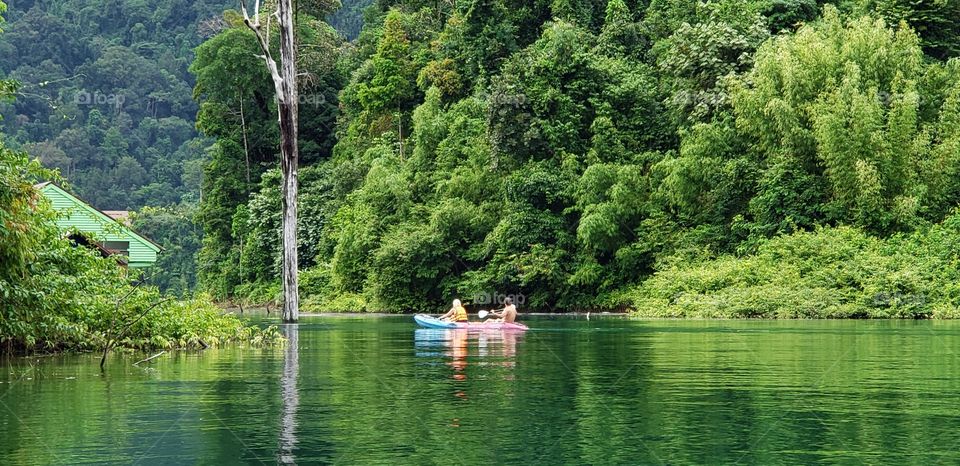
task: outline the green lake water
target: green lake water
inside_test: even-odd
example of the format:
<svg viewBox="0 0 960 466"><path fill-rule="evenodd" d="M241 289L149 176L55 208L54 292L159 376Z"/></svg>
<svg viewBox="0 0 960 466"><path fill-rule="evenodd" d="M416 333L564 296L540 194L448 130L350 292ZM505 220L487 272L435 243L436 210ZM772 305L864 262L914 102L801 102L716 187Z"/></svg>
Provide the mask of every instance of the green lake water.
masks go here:
<svg viewBox="0 0 960 466"><path fill-rule="evenodd" d="M327 463L350 464L636 463L647 464L919 464L960 463L960 322L898 321L640 321L621 318L528 318L529 332L417 330L409 316L397 317L310 317L284 329L292 339L289 349L230 348L165 354L139 368L131 364L145 355L114 355L101 375L96 355L8 359L0 364L0 464L72 464L85 463L194 464Z"/></svg>

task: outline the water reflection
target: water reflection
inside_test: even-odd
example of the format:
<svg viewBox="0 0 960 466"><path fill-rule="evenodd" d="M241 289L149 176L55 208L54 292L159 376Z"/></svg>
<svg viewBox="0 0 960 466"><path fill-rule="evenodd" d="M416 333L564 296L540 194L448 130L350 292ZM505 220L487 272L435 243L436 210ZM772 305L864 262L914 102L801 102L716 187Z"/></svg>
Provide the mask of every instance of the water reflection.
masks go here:
<svg viewBox="0 0 960 466"><path fill-rule="evenodd" d="M502 365L506 367L511 367L515 366L515 360L517 344L522 338L523 332L512 330L492 330L478 333L478 343L479 355L481 359L491 356L499 357L503 358Z"/></svg>
<svg viewBox="0 0 960 466"><path fill-rule="evenodd" d="M466 380L465 370L467 366L468 346L468 335L467 330L459 329L450 330L451 334L450 343L450 354L451 360L449 364L453 369L454 372L452 378L460 381ZM465 396L464 392L460 391L457 396Z"/></svg>
<svg viewBox="0 0 960 466"><path fill-rule="evenodd" d="M285 349L229 346L202 352L176 352L151 362L155 375L130 366L144 355L111 357L106 376L99 372L97 355L69 355L51 358L15 358L0 363L0 464L257 464L295 461L301 464L852 464L960 464L960 359L945 353L960 348L960 321L629 321L592 317L589 323L582 319L540 319L526 335L470 331L454 365L455 334L447 331L414 331L409 316L365 318L307 318L297 327L284 329L291 344ZM462 389L469 399L453 396Z"/></svg>
<svg viewBox="0 0 960 466"><path fill-rule="evenodd" d="M494 329L479 331L471 331L464 329L416 329L414 336L414 344L416 357L434 361L443 360L442 364L450 368L449 376L452 381L453 397L459 401L465 402L469 400L468 391L472 388L468 381L467 369L469 363L478 366L501 366L508 369L500 375L501 380L514 380L515 359L517 352L517 345L524 333L508 330ZM448 427L461 428L461 419L458 417L451 417ZM479 382L482 384L485 377L482 373ZM474 380L472 389L478 389ZM471 359L471 351L474 347L473 355ZM491 371L482 371L489 375Z"/></svg>
<svg viewBox="0 0 960 466"><path fill-rule="evenodd" d="M518 342L522 340L523 332L511 330L494 329L481 331L469 331L465 329L416 329L415 334L415 350L418 357L430 358L443 357L448 358L447 364L453 369L453 380L466 380L466 370L471 347L476 347L477 365L501 365L505 367L515 367Z"/></svg>
<svg viewBox="0 0 960 466"><path fill-rule="evenodd" d="M282 326L281 330L288 341L284 356L284 362L281 380L282 407L281 420L281 427L279 441L278 462L282 464L296 464L295 458L293 453L297 443L297 423L296 419L299 402L299 394L297 388L297 382L299 370L299 362L298 358L299 352L298 344L299 324L288 324Z"/></svg>

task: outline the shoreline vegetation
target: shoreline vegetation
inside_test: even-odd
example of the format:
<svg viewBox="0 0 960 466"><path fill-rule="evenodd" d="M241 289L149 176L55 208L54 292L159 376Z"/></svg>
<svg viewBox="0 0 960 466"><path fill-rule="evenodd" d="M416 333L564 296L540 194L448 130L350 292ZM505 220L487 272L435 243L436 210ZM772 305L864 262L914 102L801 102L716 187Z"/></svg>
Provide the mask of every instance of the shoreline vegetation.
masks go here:
<svg viewBox="0 0 960 466"><path fill-rule="evenodd" d="M56 174L42 168L38 161L30 161L25 154L15 152L0 145L0 354L21 354L75 351L101 351L105 348L118 350L197 349L239 342L262 346L280 344L283 340L276 327L258 328L232 315L222 313L209 299L202 296L186 300L176 300L161 293L154 287L133 285L139 271L120 267L115 259L101 257L97 251L73 243L66 232L59 230L54 221L55 215L48 202L34 187L34 182L58 178Z"/></svg>
<svg viewBox="0 0 960 466"><path fill-rule="evenodd" d="M960 214L959 210L946 217L942 223L921 228L909 234L897 234L885 239L875 237L855 227L826 227L777 237L761 242L752 254L675 258L670 265L636 286L619 293L610 300L616 305L606 308L598 307L588 312L620 314L641 318L764 319L960 319ZM366 314L413 314L418 310L392 312L314 307L314 298L307 296L305 315ZM260 296L279 296L279 284L250 288L258 291ZM266 308L262 301L255 305L257 295L248 295L246 308ZM551 309L535 309L523 314L538 314ZM555 314L586 314L586 309Z"/></svg>
<svg viewBox="0 0 960 466"><path fill-rule="evenodd" d="M627 294L635 315L660 317L783 318L864 318L953 319L960 316L960 213L955 212L941 223L909 234L898 234L886 239L878 239L852 227L826 228L774 238L760 245L756 254L742 257L730 256L678 264L655 275Z"/></svg>

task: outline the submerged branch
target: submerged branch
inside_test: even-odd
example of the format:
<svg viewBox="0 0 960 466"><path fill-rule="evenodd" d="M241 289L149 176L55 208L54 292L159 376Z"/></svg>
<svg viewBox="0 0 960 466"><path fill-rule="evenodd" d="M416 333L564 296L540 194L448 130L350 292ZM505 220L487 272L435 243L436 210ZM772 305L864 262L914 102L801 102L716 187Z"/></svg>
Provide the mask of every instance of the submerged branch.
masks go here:
<svg viewBox="0 0 960 466"><path fill-rule="evenodd" d="M121 340L124 337L131 327L141 320L152 310L158 306L173 299L172 297L167 297L155 303L147 308L132 321L126 324L116 337L108 337L107 341L105 344L102 356L100 362L100 368L102 372L104 370L105 362L108 354L117 341Z"/></svg>
<svg viewBox="0 0 960 466"><path fill-rule="evenodd" d="M149 357L139 361L133 364L135 366L144 362L147 362L152 360L164 354L165 354L166 351L161 351L161 352Z"/></svg>

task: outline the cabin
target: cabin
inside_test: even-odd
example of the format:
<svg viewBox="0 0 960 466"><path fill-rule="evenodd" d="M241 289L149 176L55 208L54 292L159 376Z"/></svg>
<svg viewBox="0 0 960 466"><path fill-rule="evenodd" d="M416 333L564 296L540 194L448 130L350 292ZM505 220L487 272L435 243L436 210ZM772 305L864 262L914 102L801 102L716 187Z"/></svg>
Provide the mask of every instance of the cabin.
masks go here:
<svg viewBox="0 0 960 466"><path fill-rule="evenodd" d="M35 188L51 202L53 209L59 213L57 224L63 230L75 229L80 232L88 235L89 239L81 237L73 238L77 244L90 246L104 255L119 255L118 263L133 268L145 268L154 265L162 248L151 240L133 231L129 225L128 211L100 211L52 182L36 184Z"/></svg>

